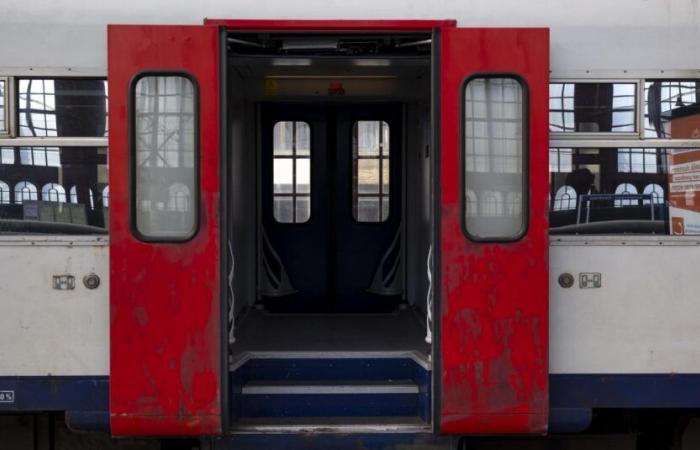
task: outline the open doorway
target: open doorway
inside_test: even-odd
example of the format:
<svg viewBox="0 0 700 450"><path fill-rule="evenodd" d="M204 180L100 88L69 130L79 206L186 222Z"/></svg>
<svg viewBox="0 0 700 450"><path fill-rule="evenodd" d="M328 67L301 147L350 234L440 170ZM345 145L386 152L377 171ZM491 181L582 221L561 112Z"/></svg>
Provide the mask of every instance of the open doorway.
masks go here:
<svg viewBox="0 0 700 450"><path fill-rule="evenodd" d="M234 422L280 426L280 414L287 420L328 416L328 408L314 408L329 399L318 395L292 408L279 397L268 406L262 406L272 393L289 396L327 392L328 378L341 377L349 390L386 396L387 402L363 401L331 417L338 423L347 423L349 417L372 416L374 411L396 423L425 426L429 423L430 375L430 249L432 241L431 114L431 60L432 42L430 34L228 34L227 93L229 192L229 245L232 328L229 332ZM300 357L325 374L324 387L318 385L318 374L299 361ZM288 384L298 376L306 391ZM264 383L250 373L264 374ZM247 401L246 396L269 396ZM343 368L336 376L330 367Z"/></svg>

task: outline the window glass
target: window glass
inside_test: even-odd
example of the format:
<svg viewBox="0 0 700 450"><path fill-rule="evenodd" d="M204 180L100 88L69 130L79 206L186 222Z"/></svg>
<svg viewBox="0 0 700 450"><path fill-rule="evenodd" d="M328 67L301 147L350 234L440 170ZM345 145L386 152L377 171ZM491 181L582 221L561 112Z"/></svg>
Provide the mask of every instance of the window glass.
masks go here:
<svg viewBox="0 0 700 450"><path fill-rule="evenodd" d="M308 123L299 121L282 121L276 123L273 128L273 216L277 222L286 223L302 223L308 221L311 213L310 200L310 128Z"/></svg>
<svg viewBox="0 0 700 450"><path fill-rule="evenodd" d="M477 78L469 81L464 92L464 202L465 228L471 238L482 240L505 240L516 239L524 232L526 221L524 206L526 200L523 194L525 155L523 122L524 94L522 85L514 78Z"/></svg>
<svg viewBox="0 0 700 450"><path fill-rule="evenodd" d="M94 147L2 147L2 164L0 164L0 233L53 233L57 234L72 233L105 233L107 226L107 206L99 203L95 206L90 201L90 191L102 192L108 184L107 157L107 149Z"/></svg>
<svg viewBox="0 0 700 450"><path fill-rule="evenodd" d="M19 136L60 137L107 137L107 81L96 79L62 78L19 78L17 82L18 98L18 126Z"/></svg>
<svg viewBox="0 0 700 450"><path fill-rule="evenodd" d="M550 162L550 231L554 234L674 234L696 235L700 233L700 166L700 149L631 148L551 148L550 161L560 153L571 154L572 165L564 170L552 170L556 166Z"/></svg>
<svg viewBox="0 0 700 450"><path fill-rule="evenodd" d="M549 126L551 132L634 132L636 128L636 83L602 83L586 82L584 83L550 83L549 90Z"/></svg>
<svg viewBox="0 0 700 450"><path fill-rule="evenodd" d="M382 222L387 220L390 212L390 129L388 123L384 121L358 121L353 124L353 188L352 195L354 219L359 222Z"/></svg>
<svg viewBox="0 0 700 450"><path fill-rule="evenodd" d="M134 86L134 125L135 203L135 224L137 230L144 238L170 240L188 239L195 232L197 216L196 159L195 109L195 86L189 78L177 75L146 76L139 79ZM103 205L108 205L108 191L96 190L101 195Z"/></svg>
<svg viewBox="0 0 700 450"><path fill-rule="evenodd" d="M645 84L645 118L644 137L649 138L673 138L700 139L700 80L648 80Z"/></svg>
<svg viewBox="0 0 700 450"><path fill-rule="evenodd" d="M6 97L7 87L6 83L7 83L6 79L0 79L0 134L4 134L8 132L7 115L6 105L7 105Z"/></svg>

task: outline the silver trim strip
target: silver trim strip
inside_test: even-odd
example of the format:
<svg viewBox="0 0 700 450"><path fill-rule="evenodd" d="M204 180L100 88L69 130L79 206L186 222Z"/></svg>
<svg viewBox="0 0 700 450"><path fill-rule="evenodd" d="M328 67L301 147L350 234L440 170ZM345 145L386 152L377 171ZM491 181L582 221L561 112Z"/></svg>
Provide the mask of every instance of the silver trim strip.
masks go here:
<svg viewBox="0 0 700 450"><path fill-rule="evenodd" d="M0 247L71 247L83 246L96 247L105 247L109 245L109 236L75 235L14 235L6 235L0 234Z"/></svg>
<svg viewBox="0 0 700 450"><path fill-rule="evenodd" d="M700 246L700 236L647 235L562 235L560 236L550 236L550 246L645 246L649 247L670 246Z"/></svg>
<svg viewBox="0 0 700 450"><path fill-rule="evenodd" d="M67 147L108 147L108 138L104 137L26 137L10 138L4 137L0 139L0 146L44 146Z"/></svg>
<svg viewBox="0 0 700 450"><path fill-rule="evenodd" d="M419 390L418 386L412 382L389 383L380 383L374 382L365 384L343 383L324 383L312 384L308 382L301 384L275 384L272 382L247 384L242 387L242 395L340 395L388 394L418 394Z"/></svg>

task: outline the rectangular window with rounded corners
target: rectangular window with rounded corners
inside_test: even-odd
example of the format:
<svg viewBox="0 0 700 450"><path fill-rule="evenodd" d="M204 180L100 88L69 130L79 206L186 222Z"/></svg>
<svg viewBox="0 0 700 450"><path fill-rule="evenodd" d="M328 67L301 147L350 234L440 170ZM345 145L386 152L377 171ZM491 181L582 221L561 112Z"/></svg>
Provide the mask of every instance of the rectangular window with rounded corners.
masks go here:
<svg viewBox="0 0 700 450"><path fill-rule="evenodd" d="M359 222L384 222L389 218L390 203L389 189L390 181L390 129L388 123L384 121L356 121L353 126L353 172L352 207L354 219Z"/></svg>
<svg viewBox="0 0 700 450"><path fill-rule="evenodd" d="M680 139L700 139L700 79L687 79L685 80L646 80L645 84L644 137L649 138Z"/></svg>
<svg viewBox="0 0 700 450"><path fill-rule="evenodd" d="M612 83L608 82L552 82L549 86L549 128L551 132L582 133L634 133L636 129L637 84L633 82Z"/></svg>
<svg viewBox="0 0 700 450"><path fill-rule="evenodd" d="M141 239L149 241L180 241L189 239L195 234L198 223L198 201L197 170L198 166L197 87L194 80L185 74L144 74L136 78L132 85L132 152L133 188L132 207L135 232Z"/></svg>
<svg viewBox="0 0 700 450"><path fill-rule="evenodd" d="M107 81L103 79L63 78L18 78L16 82L17 96L18 136L23 137L107 137Z"/></svg>
<svg viewBox="0 0 700 450"><path fill-rule="evenodd" d="M282 223L303 223L309 220L311 212L310 160L311 155L310 142L310 127L308 123L301 121L280 121L273 126L273 216L276 221Z"/></svg>
<svg viewBox="0 0 700 450"><path fill-rule="evenodd" d="M474 241L514 241L522 237L527 227L527 129L527 89L517 77L505 75L471 77L465 85L463 93L463 193L464 225L467 236Z"/></svg>

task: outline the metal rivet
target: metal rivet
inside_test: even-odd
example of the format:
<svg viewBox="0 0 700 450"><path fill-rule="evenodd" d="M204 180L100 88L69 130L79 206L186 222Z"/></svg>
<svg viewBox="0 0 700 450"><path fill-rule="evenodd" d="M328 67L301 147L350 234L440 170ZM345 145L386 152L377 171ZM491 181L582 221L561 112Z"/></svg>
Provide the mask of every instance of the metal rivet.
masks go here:
<svg viewBox="0 0 700 450"><path fill-rule="evenodd" d="M100 278L97 274L91 273L92 274L85 275L83 278L83 282L84 286L88 289L94 289L98 288L101 282Z"/></svg>
<svg viewBox="0 0 700 450"><path fill-rule="evenodd" d="M572 274L568 273L563 273L559 275L558 280L559 285L564 288L568 288L572 287L575 281L575 280Z"/></svg>

